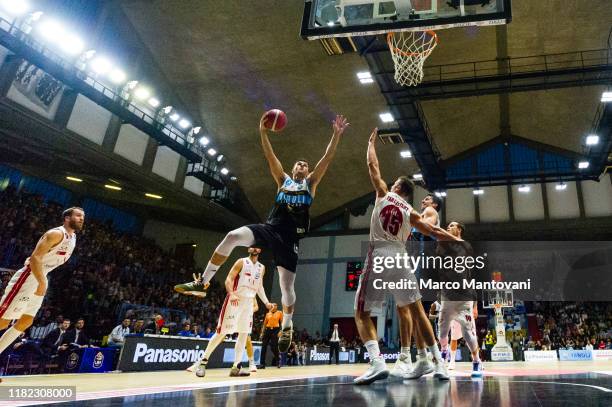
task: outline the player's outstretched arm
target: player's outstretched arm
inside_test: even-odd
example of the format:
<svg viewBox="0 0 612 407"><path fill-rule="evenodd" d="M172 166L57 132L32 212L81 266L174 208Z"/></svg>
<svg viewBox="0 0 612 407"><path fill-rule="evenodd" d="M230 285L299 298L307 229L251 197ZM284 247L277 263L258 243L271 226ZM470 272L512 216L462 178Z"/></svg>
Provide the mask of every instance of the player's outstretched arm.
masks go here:
<svg viewBox="0 0 612 407"><path fill-rule="evenodd" d="M63 233L57 229L51 229L44 234L39 240L32 254L29 259L29 265L32 271L32 272L38 283L38 287L34 294L40 296L44 296L47 289L47 281L43 271L42 262L43 257L54 247L62 241L63 237Z"/></svg>
<svg viewBox="0 0 612 407"><path fill-rule="evenodd" d="M268 310L272 309L275 304L269 302L269 301L266 295L265 290L263 286L263 278L265 274L265 268L264 266L261 279L262 283L258 289L257 294L260 299L264 304L264 305Z"/></svg>
<svg viewBox="0 0 612 407"><path fill-rule="evenodd" d="M422 233L426 235L434 237L438 240L450 240L459 241L462 240L458 238L449 233L445 230L439 227L432 225L428 222L424 221L420 214L413 210L410 214L410 223L418 230Z"/></svg>
<svg viewBox="0 0 612 407"><path fill-rule="evenodd" d="M261 141L265 157L268 162L269 168L272 175L279 188L283 184L284 180L284 171L281 163L276 156L274 152L268 137L267 130L264 125L265 114L261 117L260 122L259 129L261 137Z"/></svg>
<svg viewBox="0 0 612 407"><path fill-rule="evenodd" d="M377 198L382 198L387 194L388 190L386 183L382 179L380 172L378 160L375 147L376 142L378 135L378 128L374 128L369 138L368 148L367 153L367 161L370 178L376 192Z"/></svg>
<svg viewBox="0 0 612 407"><path fill-rule="evenodd" d="M332 137L323 156L316 165L314 169L308 177L311 192L314 196L314 190L325 174L335 154L337 147L342 135L348 126L350 125L345 117L341 115L337 115L332 125L333 127L333 132Z"/></svg>

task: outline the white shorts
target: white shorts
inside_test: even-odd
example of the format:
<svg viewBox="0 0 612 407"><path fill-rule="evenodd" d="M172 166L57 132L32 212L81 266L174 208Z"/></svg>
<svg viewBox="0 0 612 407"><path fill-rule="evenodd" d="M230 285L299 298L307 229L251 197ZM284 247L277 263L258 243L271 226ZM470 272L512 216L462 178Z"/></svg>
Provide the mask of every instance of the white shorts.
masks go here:
<svg viewBox="0 0 612 407"><path fill-rule="evenodd" d="M236 333L252 333L253 313L253 298L243 297L239 297L238 301L238 305L232 305L229 299L229 295L227 295L222 308L216 330L216 333L226 335Z"/></svg>
<svg viewBox="0 0 612 407"><path fill-rule="evenodd" d="M475 331L475 323L473 317L473 301L448 301L442 300L438 323L439 323L439 329L440 339L444 334L447 338L450 330L452 340L457 340L463 337L462 329L469 331Z"/></svg>
<svg viewBox="0 0 612 407"><path fill-rule="evenodd" d="M399 253L401 257L406 252L404 247L393 246L379 247L374 248L370 246L367 258L365 259L363 271L359 279L359 283L355 298L354 309L364 312L370 311L374 309L381 309L387 296L390 295L394 298L397 306L403 306L408 305L420 300L421 296L418 287L418 282L415 274L411 272L409 268L398 267L386 268L380 273L374 272L374 259L377 257L394 257ZM390 288L382 283L398 283L402 284L402 288ZM410 282L413 288L408 287Z"/></svg>
<svg viewBox="0 0 612 407"><path fill-rule="evenodd" d="M13 320L18 319L24 315L35 316L43 303L44 296L38 296L34 294L38 287L38 282L31 271L30 267L24 267L16 272L8 283L0 300L0 319Z"/></svg>

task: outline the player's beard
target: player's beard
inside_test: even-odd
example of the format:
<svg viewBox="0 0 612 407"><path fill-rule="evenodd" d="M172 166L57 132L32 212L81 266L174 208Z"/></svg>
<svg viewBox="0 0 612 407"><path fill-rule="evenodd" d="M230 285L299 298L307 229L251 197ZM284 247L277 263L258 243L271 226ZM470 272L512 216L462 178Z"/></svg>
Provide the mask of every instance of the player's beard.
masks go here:
<svg viewBox="0 0 612 407"><path fill-rule="evenodd" d="M74 230L77 231L81 231L83 227L83 223L80 223L75 220L72 220L72 218L69 222L69 227Z"/></svg>

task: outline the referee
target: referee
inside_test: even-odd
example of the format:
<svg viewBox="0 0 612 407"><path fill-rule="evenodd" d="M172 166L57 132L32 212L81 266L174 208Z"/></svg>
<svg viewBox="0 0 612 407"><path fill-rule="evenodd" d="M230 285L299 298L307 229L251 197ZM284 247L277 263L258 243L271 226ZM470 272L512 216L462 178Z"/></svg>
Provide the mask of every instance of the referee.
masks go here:
<svg viewBox="0 0 612 407"><path fill-rule="evenodd" d="M280 329L280 324L283 317L283 312L279 311L277 305L273 304L274 306L268 312L265 317L264 322L262 336L262 343L261 364L260 368L265 369L267 351L269 345L271 345L274 356L271 364L280 367L280 363L278 347L278 336Z"/></svg>

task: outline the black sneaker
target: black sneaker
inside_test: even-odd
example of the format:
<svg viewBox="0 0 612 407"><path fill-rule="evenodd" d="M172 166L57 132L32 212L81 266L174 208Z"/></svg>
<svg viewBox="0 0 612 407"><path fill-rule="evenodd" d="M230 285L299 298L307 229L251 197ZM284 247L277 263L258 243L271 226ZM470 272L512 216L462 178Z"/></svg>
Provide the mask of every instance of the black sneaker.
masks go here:
<svg viewBox="0 0 612 407"><path fill-rule="evenodd" d="M241 370L241 369L242 368L233 366L231 369L229 377L243 377L250 376L250 373L246 371Z"/></svg>
<svg viewBox="0 0 612 407"><path fill-rule="evenodd" d="M290 326L283 329L282 330L279 336L278 344L278 348L279 352L284 353L286 353L288 350L292 340L293 330L293 328L292 321Z"/></svg>

